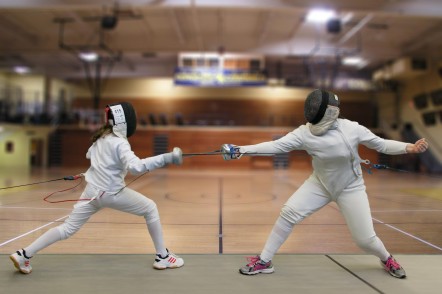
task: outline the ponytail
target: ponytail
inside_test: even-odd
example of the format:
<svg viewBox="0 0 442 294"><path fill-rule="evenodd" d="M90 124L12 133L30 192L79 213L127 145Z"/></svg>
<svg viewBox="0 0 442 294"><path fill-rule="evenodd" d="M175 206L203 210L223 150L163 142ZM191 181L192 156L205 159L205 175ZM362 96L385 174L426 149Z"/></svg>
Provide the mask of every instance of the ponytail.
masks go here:
<svg viewBox="0 0 442 294"><path fill-rule="evenodd" d="M93 143L97 141L100 138L110 133L112 133L112 128L114 127L109 124L105 124L96 131L91 138L91 139Z"/></svg>

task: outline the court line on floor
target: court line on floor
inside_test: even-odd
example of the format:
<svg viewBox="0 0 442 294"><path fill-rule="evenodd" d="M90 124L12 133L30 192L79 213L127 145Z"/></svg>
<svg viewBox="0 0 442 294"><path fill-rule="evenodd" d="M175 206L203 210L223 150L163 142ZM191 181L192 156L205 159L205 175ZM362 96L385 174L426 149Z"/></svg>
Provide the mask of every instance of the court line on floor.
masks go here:
<svg viewBox="0 0 442 294"><path fill-rule="evenodd" d="M30 234L43 228L53 224L63 219L68 217L70 215L65 215L67 216L64 216L55 220L44 225L27 232L2 243L0 243L0 247L1 247L12 242Z"/></svg>
<svg viewBox="0 0 442 294"><path fill-rule="evenodd" d="M413 235L398 228L382 221L378 219L372 217L372 219L390 228L408 236L429 246L441 251L442 251L442 248L435 245L431 243Z"/></svg>
<svg viewBox="0 0 442 294"><path fill-rule="evenodd" d="M223 178L219 178L219 254L223 254Z"/></svg>
<svg viewBox="0 0 442 294"><path fill-rule="evenodd" d="M395 213L406 212L442 212L442 209L418 209L414 210L372 210L372 212L391 212Z"/></svg>
<svg viewBox="0 0 442 294"><path fill-rule="evenodd" d="M326 254L325 256L328 258L340 267L355 277L368 286L377 292L381 294L384 294L384 292L377 288L373 285L346 267L330 256Z"/></svg>
<svg viewBox="0 0 442 294"><path fill-rule="evenodd" d="M24 207L18 206L20 207L14 206L7 207L3 206L0 206L0 209L18 209L35 210L67 210L72 211L72 208L58 208L52 207L54 208L42 207Z"/></svg>

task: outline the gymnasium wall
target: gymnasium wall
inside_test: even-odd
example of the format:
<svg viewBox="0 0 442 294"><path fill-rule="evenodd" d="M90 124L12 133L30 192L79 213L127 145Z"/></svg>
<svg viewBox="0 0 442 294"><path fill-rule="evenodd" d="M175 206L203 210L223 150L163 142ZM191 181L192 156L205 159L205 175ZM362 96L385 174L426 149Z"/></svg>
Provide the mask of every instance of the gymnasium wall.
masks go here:
<svg viewBox="0 0 442 294"><path fill-rule="evenodd" d="M48 136L54 130L47 126L26 126L11 124L0 124L0 167L8 169L15 168L26 168L30 167L33 160L37 161L39 166L47 166L48 153L44 151L48 149Z"/></svg>
<svg viewBox="0 0 442 294"><path fill-rule="evenodd" d="M111 79L107 83L99 105L99 120L103 118L102 110L106 104L122 101L127 101L133 104L137 111L138 127L136 134L129 140L134 151L140 158L154 155L154 137L159 135L168 137L170 151L175 146L181 147L185 153L193 153L206 152L218 149L222 143L232 143L240 145L253 144L274 139L284 135L305 122L303 111L305 97L312 89L273 87L219 88L203 88L175 86L171 79ZM62 166L87 166L88 162L85 158L85 154L90 144L90 137L98 125L93 123L87 115L86 120L79 123L83 127L75 129L71 126L59 129L63 144ZM369 127L375 127L376 119L373 93L359 92L337 92L342 101L341 112L344 117L357 121ZM236 166L242 168L273 168L273 157L247 157L233 163L226 162L220 157L190 157L185 160L185 166L191 168L215 168ZM79 92L71 107L72 111L91 109L94 103L86 91ZM289 167L310 166L310 159L304 152L290 154ZM157 124L152 124L149 116L154 116ZM177 121L178 115L182 118L182 122ZM75 151L68 147L76 145ZM161 117L166 118L166 123L161 121Z"/></svg>
<svg viewBox="0 0 442 294"><path fill-rule="evenodd" d="M433 154L436 156L440 163L442 163L442 104L435 105L430 96L431 92L442 90L442 76L439 72L439 68L433 67L428 74L419 77L403 84L401 91L402 95L401 108L401 121L404 123L410 123L418 134L422 137L426 137L430 142ZM422 94L427 94L428 106L422 109L417 109L414 104L414 97ZM435 119L434 124L425 124L423 116L425 113L435 113Z"/></svg>
<svg viewBox="0 0 442 294"><path fill-rule="evenodd" d="M313 89L287 88L277 86L237 88L202 88L175 86L171 79L112 79L107 82L100 101L99 120L103 120L101 111L106 104L121 101L129 101L135 105L139 117L140 135L145 136L162 128L176 127L179 132L184 132L184 127L212 127L214 131L225 126L230 130L245 127L256 127L270 132L268 139L273 139L271 128L283 128L290 130L303 123L303 102L306 95ZM382 134L388 134L390 138L400 139L399 129L408 122L414 126L420 135L428 138L440 161L442 156L442 136L441 129L442 118L439 114L435 126L426 126L422 119L422 110L413 108L413 96L425 92L429 93L442 87L441 76L436 68L425 75L401 82L399 96L395 96L392 91L371 92L341 91L337 92L341 100L341 115L349 119L354 120ZM92 99L86 84L82 82L69 82L50 79L49 89L45 89L45 78L38 76L21 76L0 74L0 86L4 87L20 88L26 100L34 101L43 99L43 94L48 91L50 105L57 105L64 94L66 110L69 114L78 110L92 109ZM69 126L70 132L75 133L74 128L83 135L67 146L89 146L89 138L92 131L98 125L82 122ZM150 139L146 139L134 151L143 153L152 143ZM78 156L67 159L75 163L84 161L85 149ZM149 117L150 113L156 117L157 124L152 126ZM441 109L430 103L428 111L441 111ZM29 151L25 147L22 158L29 158ZM167 126L162 125L160 115L167 119ZM182 125L176 122L177 115L181 115ZM396 130L392 130L391 125L399 125ZM89 112L85 118L90 118Z"/></svg>
<svg viewBox="0 0 442 294"><path fill-rule="evenodd" d="M135 106L141 123L150 124L149 115L155 117L158 124L162 124L159 118L164 117L168 124L176 124L177 116L181 117L185 125L218 125L241 126L280 126L295 127L304 123L303 104L306 96L312 89L276 87L244 87L222 88L205 88L174 86L172 79L115 79L109 81L102 95L99 109L103 109L106 104L121 101L129 101ZM344 117L355 120L369 127L375 127L376 121L374 98L374 94L369 92L347 92L337 92L342 101L341 112ZM72 109L90 109L93 105L93 101L87 93L79 93L72 105Z"/></svg>
<svg viewBox="0 0 442 294"><path fill-rule="evenodd" d="M303 102L306 96L312 89L273 87L221 88L199 88L174 86L172 79L111 79L107 83L100 102L99 121L103 118L102 110L106 104L124 100L133 103L137 110L139 119L139 128L137 134L130 140L135 153L141 156L152 156L153 136L159 132L168 135L170 148L180 146L186 152L203 152L218 148L221 143L250 144L271 140L286 133L304 123L303 112ZM50 105L56 104L63 90L66 100L66 110L70 113L76 110L92 109L92 100L86 85L82 83L71 83L50 79L49 83L43 78L27 76L9 76L6 82L23 88L27 93L43 93L30 95L40 98L46 90L49 95ZM100 125L85 121L67 125L58 126L61 142L61 166L78 166L85 167L89 164L84 155L90 145L90 135ZM374 93L354 92L337 92L342 102L341 110L344 117L357 121L369 127L374 127L376 123L375 107L373 97ZM249 158L234 164L239 166L257 168L270 168L273 163L271 158ZM201 167L208 161L203 158L190 158L185 163L190 167ZM291 166L296 166L305 161L294 155L290 158ZM21 157L29 164L29 148L25 148ZM48 149L44 156L45 160L44 167L48 162L52 165L52 158L46 159L46 154L52 155L54 151ZM149 114L154 114L157 118L157 125L153 126L149 120ZM163 126L159 120L159 115L166 115L168 126ZM176 114L182 115L183 125L177 125ZM221 167L227 163L220 160L217 166ZM87 113L86 118L92 117ZM50 141L48 146L53 146Z"/></svg>
<svg viewBox="0 0 442 294"><path fill-rule="evenodd" d="M382 131L387 134L393 139L401 140L401 132L406 125L411 125L419 137L424 137L430 142L430 150L438 160L442 164L442 105L435 105L430 97L430 93L438 90L442 90L442 76L439 71L437 64L431 64L427 73L405 80L397 81L397 95L387 92L379 92L376 96L376 102L378 106L379 118L379 126ZM427 94L427 106L421 109L416 108L414 102L414 97L423 94ZM424 113L435 112L435 123L431 125L425 124L423 117Z"/></svg>

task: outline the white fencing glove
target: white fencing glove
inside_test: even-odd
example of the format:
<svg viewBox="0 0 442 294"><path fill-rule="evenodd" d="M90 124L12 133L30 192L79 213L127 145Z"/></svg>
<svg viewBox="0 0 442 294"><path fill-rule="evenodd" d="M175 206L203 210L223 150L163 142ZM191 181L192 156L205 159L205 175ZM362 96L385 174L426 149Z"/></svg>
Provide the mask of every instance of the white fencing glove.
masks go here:
<svg viewBox="0 0 442 294"><path fill-rule="evenodd" d="M182 150L178 147L174 147L172 152L163 154L165 163L168 164L170 164L181 165L183 161Z"/></svg>
<svg viewBox="0 0 442 294"><path fill-rule="evenodd" d="M223 144L221 147L221 152L224 159L225 160L240 159L243 154L240 151L240 147L236 145L230 144Z"/></svg>

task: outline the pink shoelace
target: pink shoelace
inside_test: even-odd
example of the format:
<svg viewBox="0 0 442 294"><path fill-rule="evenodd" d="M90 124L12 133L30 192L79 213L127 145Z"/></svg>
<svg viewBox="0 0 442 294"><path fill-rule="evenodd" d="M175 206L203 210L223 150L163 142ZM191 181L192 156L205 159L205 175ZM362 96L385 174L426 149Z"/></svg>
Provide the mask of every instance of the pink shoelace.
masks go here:
<svg viewBox="0 0 442 294"><path fill-rule="evenodd" d="M249 256L251 257L246 257L246 258L249 263L248 262L247 266L251 266L258 262L259 260L260 262L260 257L258 256Z"/></svg>
<svg viewBox="0 0 442 294"><path fill-rule="evenodd" d="M401 266L397 262L393 257L389 257L387 260L387 262L385 264L386 267L389 268L393 267L395 269L400 269Z"/></svg>

